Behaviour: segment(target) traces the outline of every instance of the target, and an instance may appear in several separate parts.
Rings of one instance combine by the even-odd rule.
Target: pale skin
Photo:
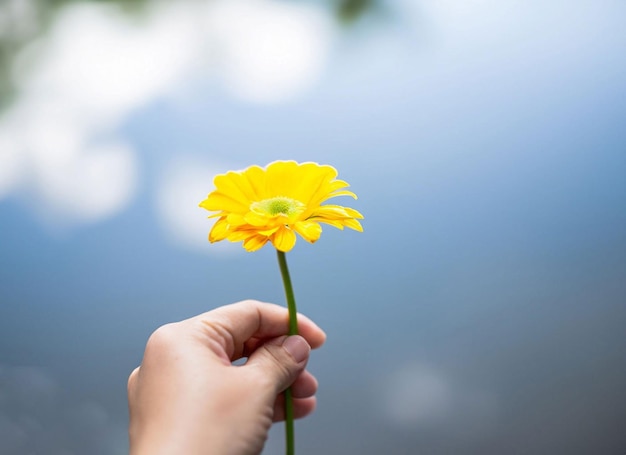
[[[288,337],[288,313],[285,307],[251,300],[224,306],[183,321],[165,325],[156,330],[148,340],[141,365],[132,372],[128,381],[130,455],[166,455],[183,454],[255,455],[261,453],[272,423],[284,419],[283,391],[291,385],[294,398],[294,413],[297,419],[309,415],[316,407],[317,379],[305,369],[311,351],[324,343],[326,335],[317,325],[303,315],[298,315],[299,336]],[[249,358],[244,365],[236,366],[231,363],[243,357]]]

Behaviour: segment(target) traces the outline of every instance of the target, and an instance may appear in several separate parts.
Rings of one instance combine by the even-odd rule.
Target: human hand
[[[222,307],[183,321],[165,325],[156,330],[148,340],[141,365],[131,373],[128,382],[130,455],[198,455],[202,454],[253,455],[261,452],[272,422],[284,419],[284,390],[292,386],[295,418],[303,417],[315,410],[317,381],[305,368],[311,348],[317,348],[325,342],[325,333],[307,317],[298,314],[299,336],[288,337],[288,313],[285,307],[254,301],[245,301]],[[232,362],[243,357],[249,358],[243,366],[233,366]]]

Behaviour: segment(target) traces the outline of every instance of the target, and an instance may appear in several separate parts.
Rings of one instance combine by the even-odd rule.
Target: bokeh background
[[[270,247],[249,255],[238,245],[209,245],[205,238],[212,223],[196,205],[211,190],[214,174],[283,158],[333,164],[360,198],[351,204],[365,215],[363,234],[326,228],[317,245],[300,241],[288,256],[300,309],[328,331],[328,344],[314,355],[309,365],[320,381],[318,411],[296,427],[299,454],[625,454],[626,446],[626,3],[618,0],[366,0],[318,1],[274,0],[88,1],[2,0],[0,14],[0,453],[8,455],[115,455],[127,453],[126,379],[141,358],[147,337],[157,326],[246,298],[284,302],[275,254]],[[264,454],[283,453],[282,426],[275,427]]]

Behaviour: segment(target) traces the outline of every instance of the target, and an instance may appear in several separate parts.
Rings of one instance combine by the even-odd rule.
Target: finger
[[[318,381],[308,370],[304,370],[296,379],[291,386],[292,394],[294,398],[307,398],[313,396],[317,392],[318,386]]]
[[[250,300],[224,306],[182,322],[199,323],[211,340],[218,342],[231,360],[241,357],[244,351],[244,344],[251,338],[263,340],[288,334],[288,310],[282,306]],[[299,333],[307,342],[313,348],[319,347],[324,343],[326,336],[322,329],[304,315],[298,315],[298,325]]]
[[[258,386],[274,395],[279,394],[292,384],[305,368],[310,352],[310,347],[303,337],[296,335],[295,336],[275,338],[256,350],[249,358],[246,364],[242,367],[248,375],[255,375]]]
[[[253,337],[244,343],[243,351],[241,355],[244,357],[248,357],[257,349],[263,345],[271,339],[276,337],[262,338],[257,338]],[[312,349],[315,349],[315,347],[311,346]]]
[[[317,401],[315,396],[305,398],[293,398],[293,408],[294,418],[299,419],[308,416],[315,411]],[[273,421],[277,422],[285,420],[284,398],[284,394],[280,394],[277,398],[274,407]]]

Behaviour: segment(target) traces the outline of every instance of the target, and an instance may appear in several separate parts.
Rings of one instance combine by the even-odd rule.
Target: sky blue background
[[[288,256],[300,310],[316,320],[328,333],[328,344],[313,356],[310,366],[321,382],[317,414],[297,425],[299,454],[558,454],[620,454],[626,451],[626,82],[624,4],[616,1],[557,2],[545,11],[541,2],[499,8],[501,15],[481,26],[439,30],[424,16],[424,29],[410,29],[398,18],[345,36],[318,85],[298,100],[278,105],[256,105],[234,100],[209,83],[182,104],[156,99],[122,125],[122,132],[142,154],[142,186],[132,205],[119,216],[95,225],[50,231],[18,196],[0,201],[0,414],[14,422],[28,416],[34,438],[8,454],[116,454],[125,452],[127,374],[139,363],[147,337],[157,326],[248,297],[281,303],[284,299],[274,253],[268,246],[259,253],[217,256],[183,250],[167,242],[156,221],[149,188],[175,151],[182,150],[199,157],[262,165],[275,159],[311,160],[334,165],[360,198],[344,202],[364,213],[364,234],[327,228],[315,246],[300,241]],[[282,427],[273,432],[266,453],[281,453]],[[404,402],[406,406],[395,414],[387,406]]]

